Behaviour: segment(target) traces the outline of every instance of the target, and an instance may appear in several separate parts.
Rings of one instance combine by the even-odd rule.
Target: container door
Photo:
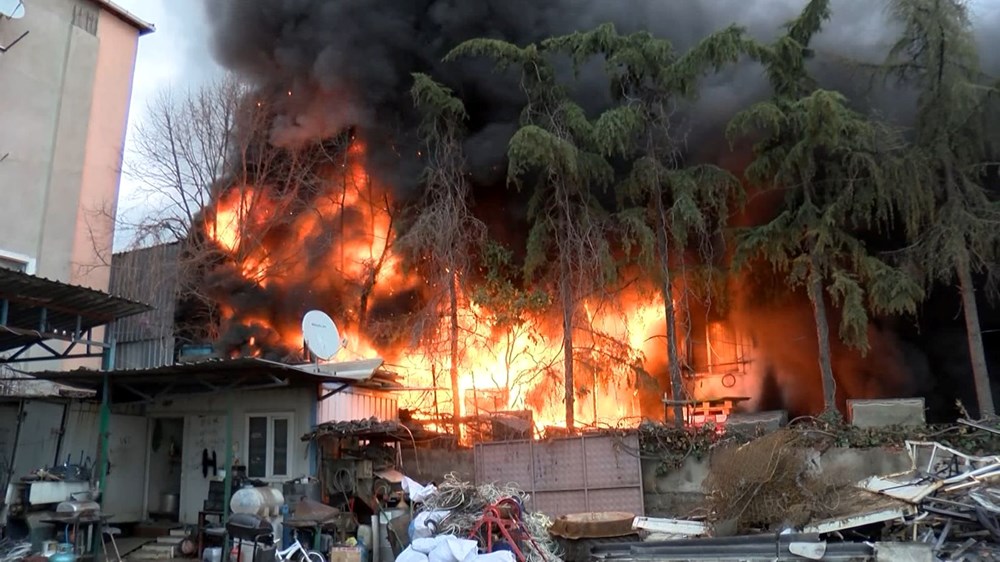
[[[103,511],[111,516],[111,521],[121,523],[142,521],[148,438],[148,421],[147,417],[115,414],[110,416],[109,459],[110,465],[106,483]]]
[[[197,524],[199,512],[203,510],[206,502],[209,498],[209,486],[212,479],[221,477],[220,471],[225,469],[226,452],[225,447],[225,415],[190,415],[185,418],[184,429],[184,443],[182,449],[181,493],[180,502],[180,518],[182,523]],[[215,469],[209,467],[213,458],[215,462]]]

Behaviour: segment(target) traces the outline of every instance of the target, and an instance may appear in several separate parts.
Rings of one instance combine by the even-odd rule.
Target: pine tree
[[[996,83],[980,70],[967,4],[960,0],[893,0],[890,5],[891,16],[902,25],[902,34],[891,50],[886,65],[887,71],[918,91],[915,143],[932,173],[913,190],[912,197],[932,202],[933,210],[921,226],[915,241],[913,256],[928,285],[957,283],[963,306],[972,368],[980,416],[993,416],[995,411],[978,312],[973,276],[984,272],[995,277],[1000,257],[1000,202],[984,188],[986,166],[996,161],[995,135],[989,130],[996,122]]]
[[[462,147],[466,114],[465,106],[451,91],[424,74],[415,74],[411,94],[422,117],[420,129],[424,147],[423,195],[412,222],[397,242],[397,246],[414,260],[431,289],[424,316],[427,322],[419,323],[423,335],[435,336],[439,332],[441,315],[448,317],[447,337],[454,430],[456,436],[460,436],[461,402],[459,375],[460,352],[459,313],[464,276],[471,266],[470,259],[486,240],[486,225],[472,214],[469,204],[469,185],[466,179],[466,166]]]
[[[577,65],[590,61],[595,56],[603,56],[612,84],[612,94],[621,105],[602,114],[595,127],[597,141],[605,155],[622,155],[631,162],[630,172],[620,186],[621,214],[628,242],[638,242],[638,259],[656,270],[663,304],[667,351],[672,396],[679,402],[684,394],[673,286],[675,265],[693,237],[702,250],[702,259],[710,260],[710,241],[729,217],[730,205],[741,193],[740,183],[733,175],[717,167],[708,165],[684,167],[680,153],[682,139],[678,131],[677,105],[696,97],[698,79],[709,71],[738,60],[747,44],[742,29],[734,26],[712,35],[682,56],[675,52],[670,42],[643,31],[621,36],[612,24],[605,24],[593,30],[548,40],[546,46],[572,55]],[[683,424],[683,408],[677,401],[674,410],[674,423]]]
[[[774,89],[772,98],[738,114],[730,124],[729,139],[752,133],[759,135],[746,175],[752,183],[785,191],[785,201],[773,220],[740,233],[735,265],[745,268],[753,258],[763,259],[784,275],[790,287],[804,286],[814,310],[825,411],[836,412],[836,386],[831,360],[829,325],[826,295],[841,309],[839,337],[846,343],[866,352],[869,311],[878,314],[913,313],[924,292],[917,282],[870,252],[858,231],[888,227],[920,168],[909,160],[897,133],[849,108],[842,94],[817,88],[806,70],[809,42],[829,16],[828,0],[811,0],[799,17],[787,25],[785,34],[770,45],[757,45],[751,51],[762,63]]]
[[[446,61],[462,57],[488,57],[494,59],[498,70],[517,71],[520,87],[528,100],[520,119],[520,127],[511,138],[508,148],[508,180],[515,188],[531,190],[528,213],[531,223],[524,266],[525,277],[529,282],[542,279],[553,282],[562,316],[562,336],[566,421],[567,430],[573,431],[575,423],[574,334],[578,321],[578,310],[583,299],[606,286],[615,277],[616,267],[607,235],[609,215],[597,198],[597,191],[608,186],[614,178],[613,168],[597,149],[594,140],[594,127],[581,108],[570,100],[564,87],[558,83],[545,49],[535,44],[522,47],[501,40],[480,38],[467,41],[448,54]]]

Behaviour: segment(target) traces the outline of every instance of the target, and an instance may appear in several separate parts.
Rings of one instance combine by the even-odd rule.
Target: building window
[[[278,414],[253,414],[247,416],[247,475],[251,478],[286,478],[290,476],[291,467],[293,415],[288,412]]]
[[[35,274],[35,261],[34,259],[22,254],[0,250],[0,268],[17,271],[29,274]]]

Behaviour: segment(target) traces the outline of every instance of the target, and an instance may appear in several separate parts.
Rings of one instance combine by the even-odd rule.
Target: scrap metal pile
[[[935,442],[907,442],[906,446],[913,463],[912,469],[906,473],[868,478],[859,485],[863,489],[903,502],[912,509],[913,514],[892,526],[889,534],[900,540],[913,540],[931,545],[936,557],[941,560],[981,559],[986,560],[1000,560],[1000,456],[973,456]]]
[[[407,548],[397,557],[397,561],[414,562],[445,560],[452,553],[463,553],[470,558],[453,557],[462,562],[466,560],[515,560],[519,562],[554,562],[562,560],[557,544],[548,533],[551,522],[545,515],[525,511],[528,495],[514,486],[483,485],[477,486],[460,480],[450,473],[439,486],[421,487],[412,481],[408,482],[411,500],[419,506],[410,525]]]

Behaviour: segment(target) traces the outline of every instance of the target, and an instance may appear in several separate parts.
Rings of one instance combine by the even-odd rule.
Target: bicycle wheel
[[[316,551],[307,551],[304,562],[327,562],[325,557],[320,553]]]

